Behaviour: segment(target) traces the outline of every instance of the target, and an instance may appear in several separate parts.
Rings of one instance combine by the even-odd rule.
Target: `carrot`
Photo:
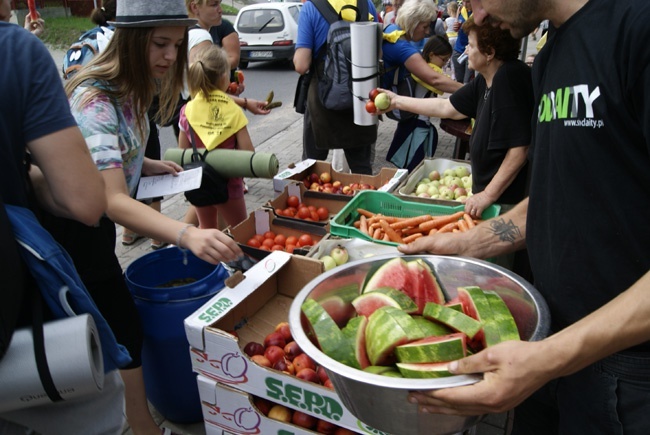
[[[423,234],[421,233],[415,233],[403,238],[403,242],[407,244],[421,237],[423,237]]]
[[[360,222],[359,228],[362,233],[367,235],[368,234],[368,229],[367,220],[366,216],[362,215],[360,217],[359,224]]]
[[[357,209],[357,213],[359,213],[359,214],[367,217],[368,218],[372,218],[375,214],[371,212],[364,209],[358,208]]]
[[[467,222],[463,219],[459,219],[457,224],[460,231],[463,232],[468,231],[469,229]]]
[[[469,229],[473,228],[475,226],[475,222],[474,221],[470,215],[466,213],[464,213],[463,218],[467,224]]]
[[[384,233],[382,239],[384,241],[390,241],[390,239],[388,235],[389,234]]]
[[[403,240],[401,236],[391,227],[389,223],[384,220],[381,221],[381,226],[383,230],[388,236],[391,242],[403,243]]]
[[[452,232],[453,228],[457,228],[457,222],[455,221],[446,224],[440,228],[437,232],[438,233]]]
[[[436,228],[431,229],[428,234],[428,235],[432,235],[438,232],[438,229]]]
[[[432,219],[432,215],[421,215],[415,217],[404,219],[397,222],[391,224],[391,226],[394,230],[417,226],[422,223],[428,221]]]
[[[372,235],[372,238],[375,239],[381,239],[382,237],[381,233],[381,229],[380,228],[376,228],[378,229],[375,229]]]

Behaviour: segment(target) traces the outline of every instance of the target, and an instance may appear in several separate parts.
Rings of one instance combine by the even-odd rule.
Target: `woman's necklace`
[[[486,87],[483,98],[485,102],[487,100],[488,96],[489,96],[491,91],[491,87]]]

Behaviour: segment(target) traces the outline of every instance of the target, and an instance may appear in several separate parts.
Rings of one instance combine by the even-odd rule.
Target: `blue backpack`
[[[80,36],[78,40],[73,43],[67,51],[63,61],[62,67],[64,79],[69,79],[85,65],[90,62],[95,55],[99,53],[105,44],[109,40],[113,32],[113,27],[98,27],[89,30]]]

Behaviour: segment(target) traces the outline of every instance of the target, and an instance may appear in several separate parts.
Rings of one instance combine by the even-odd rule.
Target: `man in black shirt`
[[[533,2],[525,0],[472,0],[475,22],[508,27],[514,37],[526,37],[540,21],[548,18],[553,26],[533,66],[536,112],[531,153],[532,174],[529,197],[511,211],[466,233],[422,238],[400,249],[403,253],[427,252],[464,255],[485,258],[527,246],[537,289],[543,294],[551,310],[553,335],[539,343],[507,342],[451,365],[455,373],[484,373],[484,380],[471,386],[412,395],[433,413],[478,414],[515,409],[514,434],[590,434],[648,434],[650,427],[650,232],[646,229],[650,218],[650,106],[650,51],[646,48],[650,35],[650,3],[645,0],[550,0]],[[499,223],[512,229],[508,236],[495,230]]]

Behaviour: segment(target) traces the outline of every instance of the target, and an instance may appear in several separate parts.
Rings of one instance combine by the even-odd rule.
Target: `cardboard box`
[[[255,407],[251,395],[215,381],[198,374],[197,381],[206,431],[206,435],[239,434],[262,434],[309,435],[318,433],[293,424],[279,421],[267,417]]]
[[[343,195],[320,195],[315,192],[308,190],[303,183],[292,181],[285,186],[283,192],[274,199],[267,202],[266,207],[272,209],[275,217],[282,220],[292,221],[323,226],[327,224],[330,218],[340,211],[347,203],[349,198]],[[308,206],[325,207],[329,212],[329,218],[326,220],[316,221],[309,221],[295,217],[291,217],[275,213],[277,209],[283,210],[287,208],[287,198],[290,196],[297,196],[303,204]]]
[[[466,167],[471,172],[471,165],[463,160],[456,160],[440,158],[435,158],[431,159],[424,159],[397,188],[395,194],[403,200],[426,203],[433,204],[439,204],[455,206],[461,204],[460,201],[419,197],[413,194],[417,186],[418,182],[424,178],[428,178],[429,173],[436,170],[442,175],[445,170],[454,168],[458,166]]]
[[[351,430],[358,431],[366,425],[358,420],[343,404],[334,390],[255,364],[242,350],[243,346],[250,341],[263,342],[264,337],[275,329],[276,324],[286,320],[293,297],[310,281],[323,272],[323,263],[310,258],[292,255],[281,251],[275,251],[244,274],[245,279],[234,288],[226,288],[185,320],[185,328],[190,347],[193,370],[202,376],[235,389],[261,397],[310,414]],[[373,429],[361,433],[376,434],[380,433]],[[234,329],[239,337],[226,332]]]
[[[286,219],[280,219],[276,218],[273,212],[267,208],[262,208],[252,211],[248,218],[236,226],[227,229],[227,233],[232,236],[244,252],[256,259],[260,260],[266,257],[270,252],[247,245],[247,241],[252,238],[255,234],[263,234],[268,231],[272,231],[277,234],[283,234],[286,236],[294,236],[299,237],[304,234],[309,234],[312,238],[315,244],[311,247],[307,247],[295,250],[294,253],[300,255],[307,255],[329,231],[329,222],[323,226],[317,226],[304,221],[295,219],[290,221]]]
[[[276,194],[281,194],[286,186],[291,180],[299,182],[303,182],[304,178],[312,173],[321,174],[326,171],[332,175],[332,180],[338,180],[344,185],[349,185],[353,183],[366,184],[374,187],[378,190],[387,192],[391,192],[408,176],[408,170],[402,169],[382,168],[377,175],[352,174],[335,171],[329,162],[309,159],[284,170],[275,176],[273,181]],[[340,196],[349,200],[350,196],[346,195],[340,195],[318,192],[319,195],[326,196]]]

